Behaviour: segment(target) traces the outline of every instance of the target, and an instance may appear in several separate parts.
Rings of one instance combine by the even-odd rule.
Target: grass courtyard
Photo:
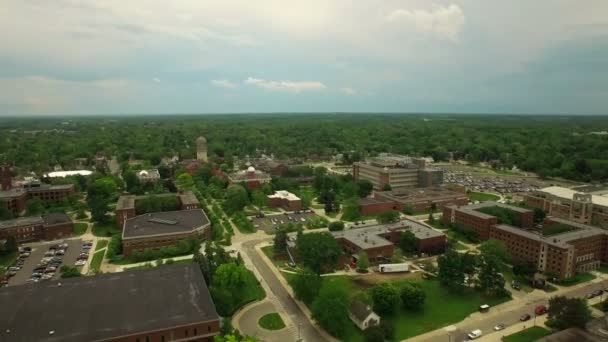
[[[263,316],[259,319],[258,324],[263,328],[269,330],[279,330],[285,328],[285,325],[283,321],[278,313],[270,313]]]
[[[474,202],[476,201],[480,202],[491,201],[496,201],[500,199],[501,198],[497,195],[489,193],[479,192],[470,192],[466,195],[468,195],[470,201]]]
[[[86,231],[88,227],[89,226],[85,223],[75,223],[74,226],[74,234],[77,235],[83,235]]]
[[[92,231],[93,235],[100,237],[110,237],[114,234],[117,234],[121,231],[117,229],[113,223],[102,224],[100,223],[95,223],[92,228]]]
[[[106,250],[102,250],[95,253],[90,264],[90,268],[94,273],[98,273],[100,270],[101,264],[105,255]]]
[[[550,331],[546,329],[541,327],[535,326],[536,327],[531,327],[517,333],[509,335],[503,338],[502,342],[527,342],[534,341],[550,334]]]
[[[561,286],[563,286],[568,287],[576,285],[581,283],[590,281],[596,278],[597,277],[590,273],[576,273],[574,276],[554,283]]]

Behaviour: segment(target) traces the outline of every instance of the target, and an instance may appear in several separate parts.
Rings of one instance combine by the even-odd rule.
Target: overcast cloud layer
[[[0,0],[0,115],[112,114],[133,113],[201,113],[326,111],[536,113],[608,114],[608,1],[602,0],[480,0],[444,1],[317,0],[295,1],[269,0],[178,1],[46,0],[16,1]]]

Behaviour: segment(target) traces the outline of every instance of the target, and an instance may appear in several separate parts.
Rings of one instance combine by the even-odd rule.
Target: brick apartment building
[[[150,248],[159,248],[174,245],[181,241],[193,239],[198,239],[202,237],[209,239],[211,233],[209,220],[205,213],[200,209],[191,209],[178,211],[149,213],[129,218],[124,222],[123,226],[122,239],[123,255],[129,257],[134,251]]]
[[[358,162],[353,164],[353,176],[355,180],[364,179],[370,181],[376,190],[383,190],[388,184],[392,189],[405,188],[429,187],[443,184],[443,170],[426,167],[426,160],[422,158],[414,158],[391,154],[381,154],[377,157],[373,158],[366,162]]]
[[[148,196],[123,195],[118,199],[115,211],[116,226],[121,230],[125,222],[127,219],[137,216],[136,210],[137,202],[150,197]],[[189,191],[184,192],[154,195],[158,197],[166,197],[175,196],[179,202],[181,210],[188,210],[200,208],[200,204],[193,192]]]
[[[537,190],[532,193],[524,195],[524,201],[528,206],[541,209],[545,211],[552,216],[561,218],[580,223],[598,226],[604,228],[608,228],[608,190],[602,188],[598,189],[591,187],[583,187],[576,189],[570,189],[562,187],[553,186]]]
[[[530,228],[533,226],[534,214],[532,210],[495,202],[484,202],[465,206],[451,205],[443,207],[443,215],[442,219],[445,225],[456,224],[476,231],[481,240],[489,240],[490,228],[499,223],[497,217],[479,211],[479,209],[486,208],[496,207],[513,212],[518,218],[521,227],[526,228]]]
[[[520,221],[520,227],[498,223],[496,217],[476,211],[479,205],[473,205],[465,207],[444,207],[444,222],[457,224],[464,228],[473,229],[479,232],[481,240],[494,239],[505,242],[514,260],[526,261],[535,264],[538,270],[547,274],[552,274],[561,279],[572,277],[577,272],[586,272],[598,268],[602,262],[608,262],[608,231],[588,225],[551,216],[547,217],[543,224],[543,231],[533,230],[530,217],[531,211],[511,206],[507,206],[519,209]],[[551,235],[551,228],[557,225],[568,228]],[[499,205],[498,203],[484,202],[484,206]]]
[[[302,200],[295,195],[287,191],[281,190],[282,191],[277,191],[273,194],[267,196],[267,205],[272,208],[276,208],[280,207],[286,210],[291,211],[296,211],[302,209]]]
[[[25,210],[27,200],[34,198],[38,198],[46,205],[63,201],[75,192],[74,185],[70,184],[64,185],[53,185],[37,182],[33,182],[21,187],[13,187],[9,172],[5,171],[0,171],[2,178],[2,191],[0,191],[0,205],[4,205],[6,209],[15,215],[19,215]]]
[[[403,211],[405,207],[410,207],[415,211],[429,211],[434,203],[438,209],[446,205],[468,205],[468,198],[465,194],[453,191],[443,187],[432,187],[430,188],[422,188],[408,189],[404,188],[390,191],[375,191],[372,198],[367,198],[359,200],[359,209],[361,214],[367,216],[378,215],[391,210]]]
[[[42,283],[31,286],[11,286],[0,291],[0,324],[3,328],[0,337],[2,341],[25,342],[33,341],[48,342],[58,341],[69,342],[92,341],[119,342],[167,342],[172,341],[195,342],[211,342],[220,332],[220,320],[199,266],[194,263],[186,265],[168,265],[147,269],[104,274],[91,277],[80,277]]]
[[[447,244],[447,238],[443,233],[414,221],[407,220],[403,220],[398,222],[389,224],[372,225],[358,228],[353,228],[341,231],[331,233],[334,237],[347,253],[354,256],[363,250],[368,256],[371,263],[378,263],[390,259],[394,252],[395,244],[399,243],[402,234],[406,231],[411,231],[416,237],[418,242],[417,247],[418,253],[438,254],[444,251]]]
[[[53,213],[42,216],[32,217],[25,217],[4,221],[0,221],[0,240],[10,237],[14,237],[17,242],[21,243],[44,240],[51,240],[64,238],[73,234],[74,230],[74,226],[72,221],[65,213]]]

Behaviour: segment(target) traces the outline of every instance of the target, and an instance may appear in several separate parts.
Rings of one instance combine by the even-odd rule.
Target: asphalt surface
[[[521,306],[516,307],[498,312],[493,312],[492,308],[486,313],[473,313],[466,322],[454,324],[455,330],[450,332],[446,329],[445,335],[434,336],[427,338],[422,338],[418,341],[425,342],[443,342],[447,341],[454,342],[459,342],[468,340],[466,335],[473,330],[480,329],[484,335],[494,332],[493,328],[499,324],[503,324],[507,327],[522,322],[518,319],[524,314],[528,314],[532,317],[527,322],[526,327],[534,325],[534,310],[539,305],[543,305],[548,306],[548,298],[553,295],[549,293],[546,298],[534,299],[523,302]],[[559,293],[559,295],[564,295],[568,297],[585,297],[590,293],[596,290],[608,288],[608,280],[596,283],[590,283],[586,286]],[[498,339],[501,333],[496,333]]]
[[[25,284],[31,276],[36,265],[38,265],[44,257],[44,253],[47,252],[50,246],[60,244],[64,241],[55,241],[51,243],[33,244],[27,244],[24,246],[30,246],[32,249],[31,255],[25,260],[24,267],[14,276],[9,280],[8,286]],[[63,257],[63,262],[61,265],[67,265],[73,267],[76,260],[81,251],[82,244],[82,240],[78,239],[76,240],[65,240],[68,244],[68,249]],[[61,273],[57,271],[52,279],[59,279]],[[82,267],[78,267],[79,270]]]
[[[300,330],[303,341],[310,342],[327,341],[315,328],[309,321],[305,313],[299,307],[290,295],[284,288],[277,277],[267,265],[259,254],[255,251],[254,246],[263,240],[255,240],[243,243],[243,248],[273,293],[282,304],[285,311],[292,319],[295,324],[300,324]]]

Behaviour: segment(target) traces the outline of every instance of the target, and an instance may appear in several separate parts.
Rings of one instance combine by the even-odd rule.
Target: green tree
[[[374,311],[383,314],[390,314],[394,313],[397,308],[400,304],[401,299],[400,298],[399,291],[393,284],[386,282],[385,283],[381,283],[373,287],[371,293],[373,304]]]
[[[385,340],[384,332],[380,326],[373,326],[364,330],[364,334],[365,342],[384,342]]]
[[[242,211],[249,203],[247,192],[245,188],[241,185],[236,184],[228,186],[226,194],[226,199],[223,205],[225,211],[230,215],[236,212]]]
[[[508,294],[504,287],[505,283],[505,279],[500,272],[501,261],[494,255],[482,255],[480,268],[477,276],[476,283],[476,287],[487,294],[498,296],[504,296]]]
[[[366,273],[367,272],[370,265],[367,253],[363,251],[362,251],[358,254],[357,265],[357,271]]]
[[[572,327],[578,327],[584,329],[587,322],[592,319],[591,312],[584,298],[570,298],[563,296],[556,296],[549,299],[548,316],[547,325],[553,328],[562,330]]]
[[[349,221],[354,221],[360,219],[361,216],[359,211],[358,200],[355,198],[350,198],[346,200],[345,200],[343,205],[342,214],[342,220]]]
[[[286,252],[287,244],[287,233],[285,229],[279,229],[276,233],[274,239],[274,250],[275,254],[282,254]]]
[[[330,223],[329,223],[328,227],[329,231],[340,231],[344,230],[345,227],[344,222],[340,221],[335,221]]]
[[[349,301],[349,284],[345,280],[340,279],[324,282],[320,290],[318,295],[314,300],[312,304],[312,316],[319,324],[323,328],[329,333],[336,337],[341,338],[348,329],[351,323],[348,317]]]
[[[305,269],[293,278],[292,285],[294,292],[296,298],[308,304],[312,303],[319,293],[322,285],[322,280],[320,276],[309,269]]]
[[[4,243],[3,248],[0,249],[0,255],[8,255],[14,253],[18,251],[18,244],[14,236],[7,236],[6,238],[6,242]]]
[[[8,220],[13,218],[13,213],[7,209],[4,203],[0,203],[0,220]]]
[[[231,262],[220,265],[215,272],[213,278],[213,286],[223,289],[227,290],[232,293],[235,293],[242,289],[246,284],[247,271],[244,267],[236,264],[236,263]]]
[[[26,216],[37,216],[41,215],[44,211],[44,206],[42,201],[38,198],[32,198],[26,202]]]
[[[537,271],[537,269],[535,263],[527,261],[519,260],[513,264],[513,272],[515,275],[522,276],[526,278],[532,278]]]
[[[92,220],[99,222],[106,222],[106,213],[108,210],[110,203],[116,198],[118,187],[115,181],[112,177],[103,177],[96,180],[88,187],[87,196],[87,203],[91,211]]]
[[[401,286],[400,291],[400,296],[403,307],[407,310],[417,310],[421,309],[424,303],[426,296],[425,292],[422,289],[419,284],[414,283],[410,282],[406,282]]]
[[[262,191],[258,190],[254,190],[251,194],[252,202],[255,205],[260,208],[263,207],[267,206],[267,197]]]
[[[511,254],[506,245],[503,241],[498,240],[494,239],[490,239],[482,243],[479,249],[482,255],[490,255],[495,257],[499,260],[503,262],[509,262],[511,258]]]
[[[136,174],[133,170],[129,169],[124,172],[123,173],[123,179],[125,183],[126,189],[128,192],[133,193],[137,193],[141,192],[141,185],[138,178]]]
[[[74,267],[66,266],[68,265],[62,265],[60,269],[61,278],[67,278],[80,277],[81,275],[80,271]]]
[[[360,198],[364,198],[368,196],[372,193],[373,189],[373,184],[368,180],[363,179],[359,179],[358,181],[357,179],[358,191],[358,195]]]
[[[400,217],[399,212],[392,210],[385,212],[378,215],[376,219],[378,223],[384,224],[389,223],[397,222],[398,221]]]
[[[309,234],[303,234],[297,238],[296,243],[298,254],[303,264],[319,275],[324,270],[333,270],[336,266],[339,259],[342,254],[342,249],[338,243],[330,233],[311,233]]]
[[[547,214],[544,210],[538,208],[534,208],[533,211],[534,219],[534,223],[538,224],[543,222]]]
[[[391,257],[391,262],[394,263],[399,263],[403,262],[403,253],[401,249],[395,249],[392,256]]]
[[[412,254],[417,252],[418,240],[413,232],[412,232],[408,230],[404,232],[403,232],[400,239],[399,244],[399,246],[404,253]]]
[[[192,176],[186,172],[182,172],[184,173],[179,174],[176,179],[175,181],[175,185],[179,191],[190,191],[194,189],[194,182]]]
[[[439,268],[438,273],[438,279],[441,284],[453,291],[462,291],[464,288],[464,272],[461,257],[457,252],[451,249],[449,249],[442,255],[437,258]]]

